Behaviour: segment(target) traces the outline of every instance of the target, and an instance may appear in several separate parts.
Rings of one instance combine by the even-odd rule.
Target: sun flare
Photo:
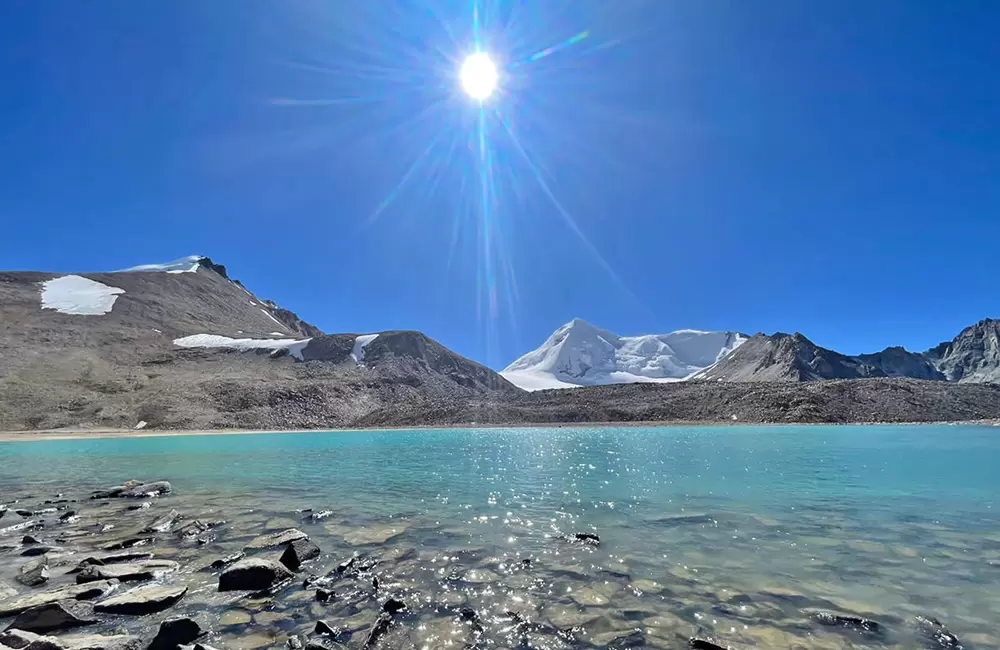
[[[499,76],[496,66],[488,54],[484,52],[477,52],[468,56],[462,65],[460,72],[460,79],[462,87],[466,94],[473,99],[480,101],[484,101],[490,97],[497,87]]]

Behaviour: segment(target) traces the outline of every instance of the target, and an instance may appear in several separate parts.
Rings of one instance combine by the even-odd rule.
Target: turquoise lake
[[[557,626],[579,626],[599,648],[601,635],[642,627],[649,647],[670,647],[681,635],[707,634],[741,647],[924,647],[910,624],[916,616],[936,617],[970,647],[1000,647],[996,625],[1000,616],[1000,428],[969,426],[783,426],[779,427],[472,429],[153,437],[0,443],[0,503],[26,495],[95,490],[134,478],[172,482],[171,506],[201,516],[216,512],[252,533],[302,524],[299,509],[330,510],[333,515],[304,529],[333,561],[360,550],[404,549],[409,560],[398,565],[401,585],[431,602],[459,601],[484,610],[527,603],[529,615]],[[809,613],[820,610],[869,616],[885,624],[890,634],[876,639],[809,624]],[[430,624],[400,647],[445,647],[443,627]],[[600,535],[599,548],[583,548],[558,539],[581,531]],[[506,569],[526,557],[532,560],[532,578]]]

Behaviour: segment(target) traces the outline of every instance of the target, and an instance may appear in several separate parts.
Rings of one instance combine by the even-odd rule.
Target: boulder
[[[18,576],[16,577],[17,581],[26,586],[33,587],[43,584],[49,579],[49,574],[47,561],[44,557],[24,565],[20,568]]]
[[[77,574],[76,581],[80,584],[101,580],[116,579],[124,582],[129,581],[141,581],[150,580],[165,573],[176,570],[179,566],[177,561],[150,559],[127,563],[104,565],[87,565]]]
[[[187,587],[180,587],[152,584],[141,586],[95,604],[95,611],[101,613],[133,615],[142,615],[162,611],[174,605],[187,593]]]
[[[394,598],[389,598],[383,605],[383,612],[393,615],[406,608],[405,602]]]
[[[248,550],[272,548],[284,545],[297,540],[309,538],[305,533],[293,528],[276,533],[260,536],[254,539],[244,547]]]
[[[109,593],[119,585],[118,580],[108,580],[79,585],[68,585],[51,591],[34,594],[11,600],[0,602],[0,618],[16,615],[30,608],[67,599],[86,600],[91,600]]]
[[[308,539],[298,539],[287,544],[284,551],[279,557],[279,561],[289,569],[297,572],[303,563],[320,555],[320,549]]]
[[[139,638],[129,635],[70,635],[57,637],[45,636],[26,631],[14,629],[8,629],[0,635],[0,645],[17,650],[138,650],[140,643]]]
[[[21,540],[21,545],[28,545],[39,544],[40,542],[38,539],[30,535],[24,535]]]
[[[251,558],[238,561],[220,574],[219,583],[219,591],[247,590],[258,591],[273,589],[292,579],[293,575],[284,565],[276,561],[260,558]]]
[[[190,644],[206,633],[196,620],[186,617],[178,617],[169,619],[161,623],[158,633],[149,645],[147,650],[177,650],[182,645]]]
[[[99,621],[94,616],[94,607],[90,603],[74,600],[63,600],[30,608],[20,613],[10,625],[10,628],[38,633],[45,633],[53,631],[64,630],[93,624]]]

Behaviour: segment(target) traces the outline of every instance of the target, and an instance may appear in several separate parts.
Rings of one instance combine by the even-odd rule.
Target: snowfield
[[[262,350],[288,350],[289,354],[300,361],[304,360],[302,351],[312,339],[308,338],[303,340],[289,339],[235,339],[220,335],[204,334],[197,334],[173,340],[174,345],[186,348],[223,348],[241,351]]]
[[[359,366],[364,359],[364,347],[370,343],[378,337],[378,334],[367,334],[356,337],[350,357],[352,358]]]
[[[622,337],[580,319],[575,319],[554,332],[542,346],[516,360],[499,374],[522,389],[530,391],[546,389],[624,383],[681,381],[715,364],[747,340],[746,336],[733,332],[706,332],[695,330],[680,330],[666,334]]]
[[[162,264],[147,264],[124,269],[117,272],[163,272],[175,274],[180,273],[192,273],[197,272],[201,261],[205,258],[203,256],[193,255],[170,262]]]
[[[118,295],[125,293],[124,289],[110,286],[76,275],[68,275],[43,282],[41,292],[41,309],[54,309],[60,313],[78,315],[102,315],[111,312]]]

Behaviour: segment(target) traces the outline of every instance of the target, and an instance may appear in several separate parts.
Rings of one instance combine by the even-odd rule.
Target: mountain
[[[57,274],[37,272],[0,272],[0,429],[13,430],[68,427],[251,428],[303,428],[347,426],[372,411],[429,399],[456,399],[493,392],[518,391],[493,371],[454,353],[419,332],[398,331],[363,334],[327,334],[271,301],[263,300],[229,276],[224,266],[205,257],[193,256],[175,262],[143,266],[112,273]]]
[[[734,332],[705,332],[693,330],[680,330],[666,334],[623,337],[597,327],[581,319],[574,319],[556,330],[539,348],[520,357],[501,372],[502,376],[522,389],[530,390],[625,383],[679,381],[712,365],[740,346],[746,339],[745,335]]]
[[[941,343],[924,354],[949,381],[975,382],[1000,382],[1000,320],[992,319],[985,319],[965,329],[951,341]]]
[[[855,357],[861,362],[877,368],[880,372],[880,376],[891,377],[905,377],[929,380],[945,380],[946,376],[937,369],[931,359],[924,354],[910,352],[901,346],[887,348],[881,352],[868,354],[862,354]]]

